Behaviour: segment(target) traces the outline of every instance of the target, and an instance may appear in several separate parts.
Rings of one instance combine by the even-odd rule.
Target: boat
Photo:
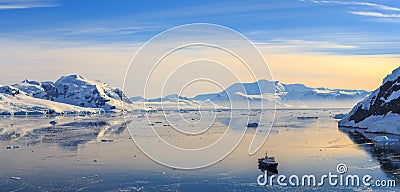
[[[264,170],[277,170],[278,163],[275,159],[274,157],[268,157],[268,154],[266,153],[264,158],[262,158],[258,159],[258,165],[259,169]]]

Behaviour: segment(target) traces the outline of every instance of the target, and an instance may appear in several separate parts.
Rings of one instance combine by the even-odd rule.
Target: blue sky
[[[119,87],[121,72],[116,72],[119,76],[111,77],[105,72],[94,72],[89,69],[78,71],[66,62],[74,62],[83,65],[99,62],[95,60],[88,60],[87,55],[95,55],[97,50],[110,55],[109,61],[113,62],[112,56],[125,59],[115,60],[124,71],[134,49],[155,35],[169,28],[179,25],[191,23],[213,23],[229,27],[243,34],[261,47],[268,47],[265,55],[284,54],[327,56],[364,56],[372,58],[385,58],[374,62],[377,68],[380,63],[390,63],[385,59],[390,58],[392,63],[385,68],[384,74],[390,73],[386,69],[393,68],[400,54],[400,2],[396,0],[364,1],[320,0],[281,0],[259,1],[177,1],[91,0],[0,0],[0,46],[3,51],[0,66],[21,71],[17,74],[0,73],[3,78],[0,83],[5,84],[27,77],[43,80],[50,80],[61,74],[70,73],[80,73],[91,77],[95,76]],[[277,78],[287,82],[293,82],[280,68],[276,67]],[[319,86],[317,82],[300,79],[313,74],[298,74],[300,81]],[[41,70],[46,69],[51,75],[32,71],[32,67]],[[79,60],[67,61],[69,57],[83,58]],[[360,88],[372,89],[372,86],[360,85]],[[379,73],[373,80],[375,81],[383,75]],[[47,51],[46,56],[39,55]],[[34,51],[43,50],[38,54]],[[346,85],[342,83],[335,87]],[[352,88],[357,87],[352,85],[347,87]],[[332,82],[329,86],[336,85]],[[301,62],[307,63],[307,59]]]
[[[0,33],[2,37],[25,39],[38,39],[72,41],[92,43],[143,42],[166,29],[179,25],[196,22],[214,23],[230,27],[244,34],[255,42],[283,45],[289,44],[291,40],[303,40],[309,42],[328,42],[342,46],[315,47],[312,51],[325,51],[343,54],[398,54],[400,46],[400,2],[394,0],[390,1],[314,1],[309,0],[299,1],[283,1],[279,0],[246,2],[242,1],[190,1],[186,2],[178,1],[161,2],[157,1],[144,1],[121,0],[115,1],[93,0],[0,0]],[[346,46],[356,48],[350,50],[344,49]]]

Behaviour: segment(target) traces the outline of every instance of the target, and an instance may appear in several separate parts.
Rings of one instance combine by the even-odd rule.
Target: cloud
[[[349,12],[356,15],[365,16],[373,17],[386,18],[400,18],[400,14],[386,14],[378,12],[372,12],[356,11],[351,11],[353,12]]]
[[[326,0],[301,0],[299,1],[305,2],[309,2],[321,4],[329,4],[348,5],[352,5],[352,7],[346,7],[355,11],[349,11],[350,14],[352,14],[361,16],[378,18],[380,19],[376,19],[373,21],[384,22],[398,22],[400,17],[400,14],[397,13],[400,12],[400,8],[381,4],[367,2],[345,1],[340,1],[334,0],[330,1]],[[353,7],[356,6],[358,7]]]
[[[384,11],[400,11],[400,8],[379,4],[367,2],[363,2],[347,1],[338,1],[334,0],[330,1],[326,0],[300,0],[303,2],[308,2],[324,4],[333,4],[352,5],[356,5],[363,6],[371,8],[373,8]]]
[[[126,26],[96,26],[90,27],[86,26],[82,27],[68,28],[54,30],[58,33],[60,33],[69,36],[84,35],[105,36],[126,36],[136,34],[142,32],[156,31],[163,27],[157,25],[151,24],[146,24],[148,25]]]
[[[358,5],[363,5],[375,8],[386,11],[400,11],[400,8],[394,7],[378,4],[373,3],[361,2],[353,2],[353,4]]]
[[[276,39],[265,42],[256,42],[257,46],[262,47],[270,53],[278,54],[287,53],[315,53],[319,52],[330,53],[334,53],[339,51],[354,50],[359,49],[359,47],[355,45],[345,44],[335,43],[337,42],[325,41],[304,40],[298,39]]]
[[[48,7],[57,7],[58,5],[52,1],[48,0],[0,0],[0,10],[15,9],[27,9],[31,8]]]
[[[398,36],[387,33],[378,33],[369,31],[357,32],[334,32],[330,29],[317,28],[311,32],[300,30],[294,30],[289,33],[271,30],[255,31],[249,32],[253,35],[248,35],[256,44],[258,46],[264,47],[269,53],[284,54],[291,53],[302,54],[313,53],[329,55],[381,55],[400,54],[399,50],[400,46],[400,39]],[[393,19],[391,18],[373,18],[376,19]],[[269,34],[270,39],[264,34]]]
[[[327,49],[354,49],[358,47],[353,45],[348,45],[340,44],[332,42],[326,41],[318,41],[300,40],[288,40],[284,41],[280,40],[282,41],[277,41],[275,42],[280,42],[284,44],[289,44],[299,46],[303,46],[316,48]]]
[[[60,27],[51,27],[34,29],[15,32],[4,32],[0,31],[0,43],[2,38],[9,39],[23,39],[27,41],[46,38],[45,42],[50,41],[57,41],[72,42],[72,44],[99,44],[104,43],[111,44],[109,43],[140,42],[149,39],[154,35],[167,28],[161,24],[145,23],[138,23],[134,25],[123,25],[103,22],[105,23],[99,24],[86,23],[75,25],[67,25]]]

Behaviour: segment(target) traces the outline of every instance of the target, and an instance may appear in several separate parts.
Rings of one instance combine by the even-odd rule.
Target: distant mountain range
[[[278,108],[299,107],[348,107],[368,96],[370,92],[359,90],[336,89],[320,88],[311,88],[301,84],[282,84],[278,81],[272,82],[273,81],[262,80],[252,83],[236,83],[228,87],[227,89],[217,93],[203,94],[190,98],[174,94],[161,98],[149,99],[145,99],[141,97],[133,97],[129,99],[121,89],[112,87],[99,81],[90,80],[78,75],[61,76],[57,81],[53,82],[49,81],[42,82],[27,80],[21,82],[10,86],[0,86],[0,114],[57,114],[73,112],[86,112],[95,113],[102,110],[108,112],[117,112],[139,110],[149,110],[162,109],[166,110],[189,109],[207,109],[246,108],[247,104],[254,105],[252,108],[257,108],[259,103],[264,103],[267,108],[275,106],[275,102]]]
[[[370,92],[363,90],[337,89],[321,88],[314,88],[308,87],[302,84],[283,84],[278,81],[259,80],[261,81],[250,83],[236,83],[230,86],[226,89],[217,93],[201,94],[191,98],[179,96],[175,94],[167,96],[163,98],[149,99],[145,99],[141,97],[130,98],[132,102],[145,102],[177,101],[175,100],[198,102],[210,101],[218,105],[227,107],[231,106],[231,103],[239,103],[234,106],[247,106],[247,102],[254,104],[262,102],[270,106],[271,102],[276,102],[278,108],[286,108],[291,107],[295,108],[302,107],[349,107],[368,96]]]
[[[366,98],[362,101],[357,104],[339,123],[340,126],[363,128],[369,132],[388,133],[400,135],[400,67],[395,70],[383,80],[382,84],[379,88],[372,92],[370,96]]]

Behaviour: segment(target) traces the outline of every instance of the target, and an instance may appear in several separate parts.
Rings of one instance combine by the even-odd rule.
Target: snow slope
[[[360,102],[339,122],[339,126],[355,127],[362,128],[367,128],[371,132],[382,132],[396,134],[400,134],[400,92],[399,94],[400,86],[400,67],[395,70],[383,80],[382,84],[377,90],[373,91],[371,95]]]
[[[88,108],[84,108],[66,104],[40,99],[34,98],[30,96],[26,93],[12,86],[2,86],[0,89],[0,114],[5,115],[12,115],[10,114],[19,115],[37,115],[50,114],[73,113],[95,113],[99,111],[99,109]]]

